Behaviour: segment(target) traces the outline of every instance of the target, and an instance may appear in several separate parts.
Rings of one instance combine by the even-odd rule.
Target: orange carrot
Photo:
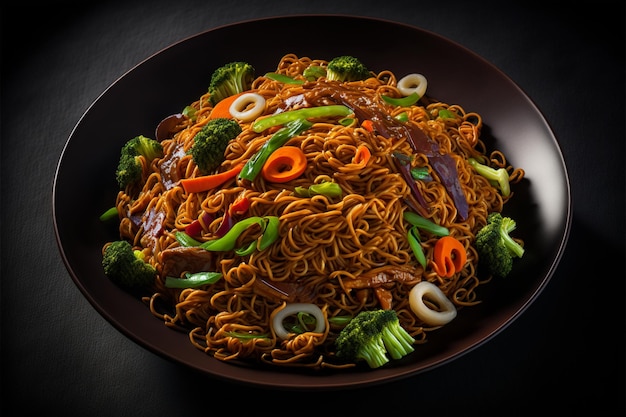
[[[361,126],[365,129],[370,132],[372,132],[376,129],[374,129],[374,125],[372,120],[366,119],[361,124]]]
[[[287,182],[296,178],[303,174],[307,166],[307,159],[305,154],[300,148],[293,146],[283,146],[272,152],[265,163],[262,168],[261,173],[265,180],[269,182],[280,183]]]
[[[242,163],[229,170],[211,175],[183,179],[179,182],[187,193],[194,193],[206,191],[222,185],[223,183],[239,174],[245,164]]]
[[[358,146],[352,161],[352,163],[360,165],[361,167],[365,167],[370,159],[371,157],[371,152],[367,146],[362,144]]]
[[[238,97],[247,92],[245,91],[240,93],[232,95],[221,100],[214,106],[211,112],[209,117],[210,119],[219,118],[227,118],[232,119],[233,117],[229,110],[232,104]]]
[[[435,271],[439,276],[446,277],[451,277],[456,273],[461,271],[467,260],[467,255],[463,244],[455,238],[451,236],[443,236],[436,242],[434,250],[434,267]]]

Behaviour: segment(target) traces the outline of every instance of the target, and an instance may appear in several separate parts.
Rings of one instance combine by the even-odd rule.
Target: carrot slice
[[[303,174],[307,166],[307,159],[305,154],[300,148],[293,146],[283,146],[272,152],[265,163],[262,168],[261,173],[265,180],[269,182],[282,183],[290,181],[298,177]]]
[[[230,112],[230,108],[233,102],[240,96],[248,91],[243,91],[245,92],[238,93],[225,98],[221,100],[215,105],[211,111],[209,118],[211,119],[218,118],[225,118],[232,119],[233,117]]]
[[[179,182],[187,193],[194,193],[206,191],[217,187],[239,174],[245,164],[241,163],[229,170],[211,175],[183,179]]]
[[[467,260],[467,254],[465,248],[461,242],[452,236],[444,236],[439,239],[435,245],[433,258],[435,272],[442,277],[451,277],[456,273],[461,271]]]
[[[362,144],[358,146],[352,162],[361,166],[361,167],[365,167],[370,159],[371,157],[371,152],[368,147]]]
[[[369,119],[365,119],[361,124],[361,126],[365,129],[370,132],[372,132],[375,130],[373,121]]]

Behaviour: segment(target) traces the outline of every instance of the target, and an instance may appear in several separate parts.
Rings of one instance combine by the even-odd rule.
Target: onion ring
[[[229,109],[230,114],[235,118],[243,122],[249,122],[255,119],[260,115],[261,115],[265,108],[265,98],[259,94],[255,93],[245,93],[234,100]]]
[[[421,281],[412,288],[409,294],[409,302],[411,309],[418,317],[428,325],[437,326],[445,325],[456,317],[457,311],[454,305],[436,285],[427,281]],[[423,302],[425,298],[438,306],[439,310],[432,309]]]
[[[401,94],[405,96],[409,96],[413,93],[417,93],[420,98],[424,96],[427,88],[427,79],[422,74],[414,73],[413,74],[409,74],[400,79],[397,84],[397,87]]]
[[[315,317],[316,321],[316,325],[313,332],[320,333],[325,330],[325,321],[323,312],[321,310],[317,305],[308,303],[292,303],[286,305],[283,309],[277,312],[272,319],[272,326],[276,336],[282,339],[288,339],[290,333],[285,328],[282,321],[289,316],[301,312],[309,314]]]

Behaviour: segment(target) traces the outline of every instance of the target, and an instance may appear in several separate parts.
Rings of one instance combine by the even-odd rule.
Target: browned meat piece
[[[215,271],[217,266],[215,261],[215,257],[213,253],[204,249],[197,247],[174,247],[176,248],[166,249],[160,253],[162,268],[161,275],[166,276],[179,277],[186,272],[194,273],[199,272]]]

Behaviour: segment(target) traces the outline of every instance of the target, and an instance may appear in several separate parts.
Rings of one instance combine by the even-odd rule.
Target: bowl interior
[[[137,65],[108,88],[85,113],[71,134],[59,161],[54,183],[53,220],[60,252],[72,279],[96,310],[121,332],[142,346],[166,358],[208,374],[233,381],[278,388],[310,388],[354,387],[383,382],[416,374],[451,360],[486,342],[522,313],[539,294],[554,272],[567,240],[571,216],[569,180],[559,145],[543,115],[520,88],[498,69],[471,51],[436,34],[413,27],[379,19],[330,15],[305,15],[252,20],[207,31],[174,44]],[[101,250],[103,243],[116,237],[117,230],[104,227],[97,217],[116,200],[117,189],[114,174],[121,145],[129,138],[141,134],[152,136],[156,126],[164,117],[179,111],[206,91],[212,71],[224,63],[237,60],[251,62],[259,74],[274,70],[280,58],[288,53],[315,58],[329,59],[339,55],[356,55],[372,70],[392,69],[398,75],[419,71],[428,78],[429,94],[444,102],[462,105],[466,110],[480,113],[484,121],[483,139],[491,146],[502,149],[513,165],[525,168],[526,179],[514,189],[515,196],[505,209],[518,223],[517,235],[525,240],[527,251],[507,279],[491,282],[481,292],[482,303],[476,307],[464,309],[454,322],[429,336],[430,342],[420,348],[420,353],[378,370],[329,372],[322,375],[283,369],[263,369],[224,363],[211,358],[191,345],[186,335],[168,329],[148,312],[140,300],[119,289],[104,276],[101,266]],[[248,40],[259,33],[272,44],[262,48]],[[354,34],[362,32],[395,35],[358,38]],[[93,143],[107,143],[105,147],[94,154]],[[227,41],[238,48],[220,48]],[[306,34],[316,32],[314,42]]]

